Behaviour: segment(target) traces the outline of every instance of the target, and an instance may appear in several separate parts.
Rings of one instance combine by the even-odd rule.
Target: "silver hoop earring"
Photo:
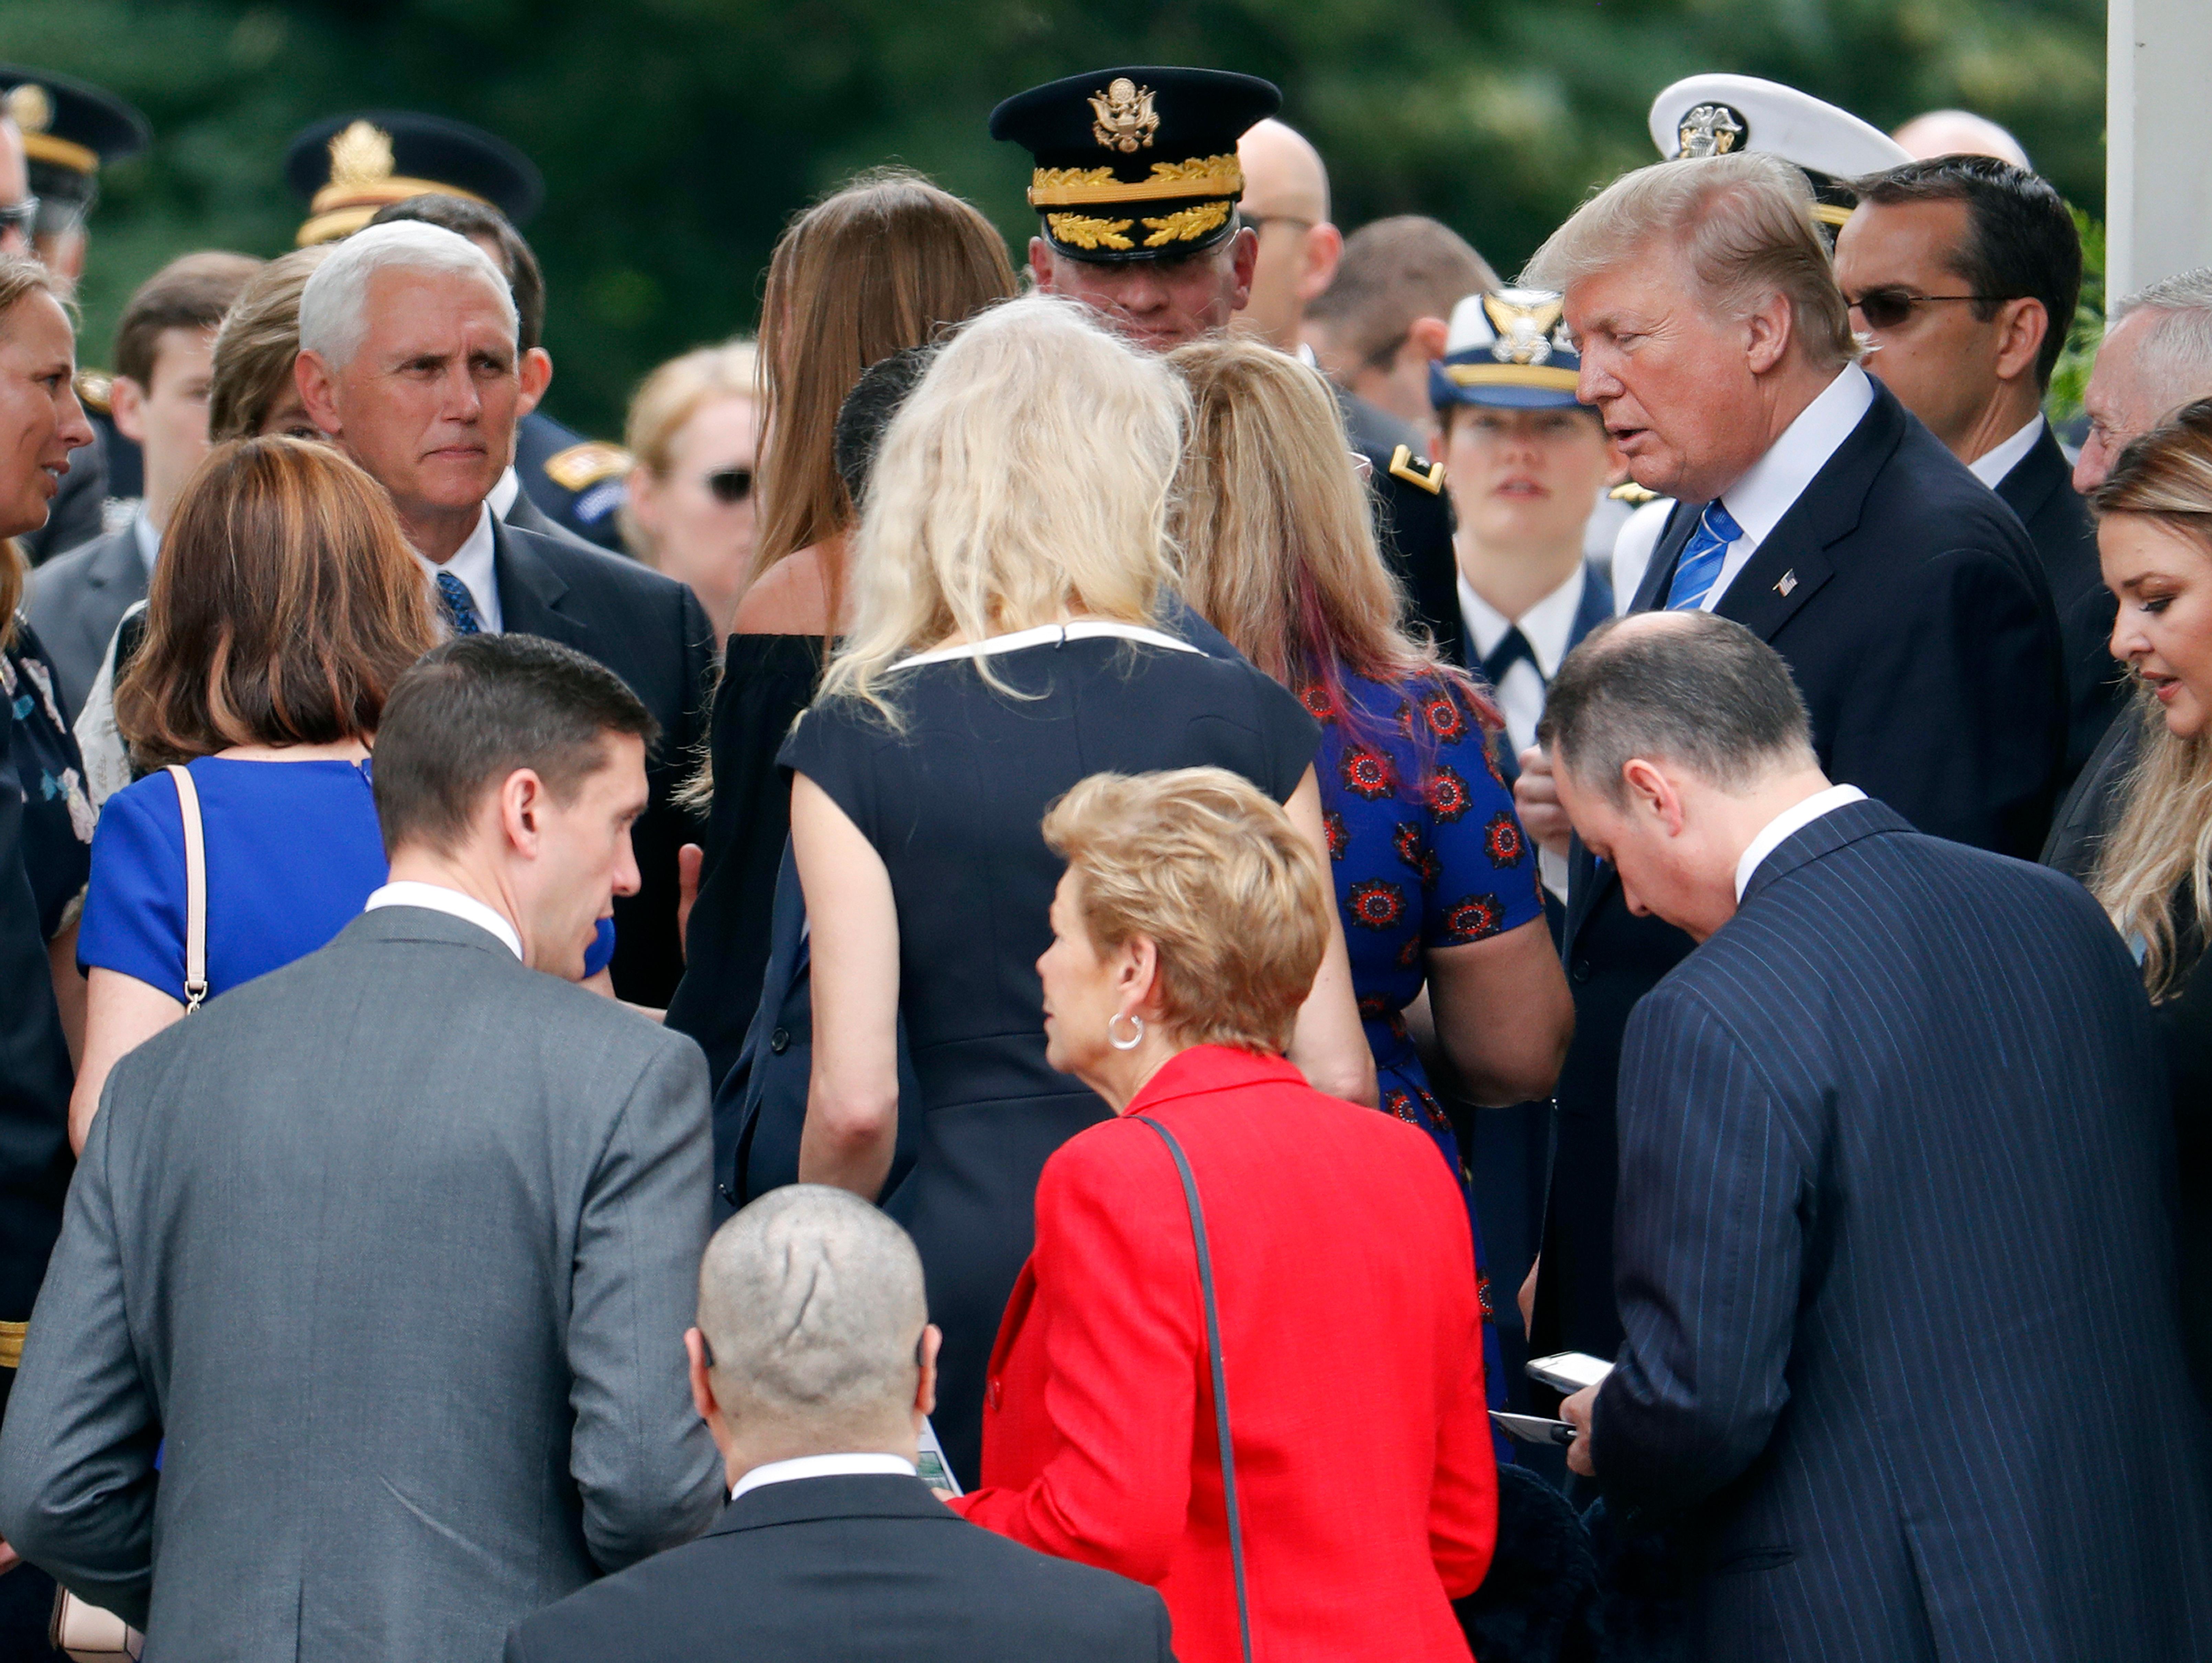
[[[1145,1036],[1145,1025],[1141,1017],[1133,1015],[1127,1015],[1135,1031],[1126,1041],[1115,1034],[1115,1025],[1127,1013],[1117,1012],[1109,1019],[1108,1034],[1109,1044],[1118,1051],[1132,1051],[1142,1043]]]

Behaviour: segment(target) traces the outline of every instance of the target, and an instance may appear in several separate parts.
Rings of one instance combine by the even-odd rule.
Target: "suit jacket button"
[[[1572,981],[1578,985],[1586,984],[1590,979],[1590,967],[1588,960],[1577,959],[1573,962],[1570,972]]]
[[[773,1030],[770,1039],[770,1048],[773,1053],[781,1055],[787,1050],[791,1039],[789,1029],[779,1027]]]

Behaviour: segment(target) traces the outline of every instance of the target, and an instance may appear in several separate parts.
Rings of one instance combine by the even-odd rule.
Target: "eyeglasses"
[[[1269,225],[1279,223],[1295,227],[1302,231],[1313,229],[1316,222],[1302,216],[1285,215],[1257,215],[1240,212],[1241,223],[1261,231]]]
[[[0,206],[0,239],[3,239],[11,228],[19,235],[26,246],[31,245],[40,206],[40,199],[34,196],[26,196],[15,203]]]
[[[747,500],[753,488],[754,477],[752,470],[732,466],[715,470],[706,476],[704,483],[717,501],[726,506],[735,506]]]
[[[1902,289],[1883,288],[1869,291],[1856,300],[1847,301],[1850,308],[1860,313],[1869,328],[1881,330],[1895,328],[1905,323],[1917,307],[1936,303],[1972,302],[1994,304],[2016,296],[1967,294],[1960,295],[1916,295]]]

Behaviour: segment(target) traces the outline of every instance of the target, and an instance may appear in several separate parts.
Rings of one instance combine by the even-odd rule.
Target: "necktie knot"
[[[1542,672],[1535,659],[1531,644],[1516,625],[1512,625],[1482,661],[1480,666],[1482,674],[1493,689],[1500,686],[1504,677],[1516,663],[1527,661],[1542,680]]]
[[[483,623],[469,590],[453,574],[441,570],[435,575],[434,582],[441,607],[450,628],[456,635],[472,635],[483,632]]]
[[[1680,555],[1666,602],[1667,610],[1698,610],[1712,590],[1724,566],[1729,547],[1746,535],[1717,497],[1706,505]]]

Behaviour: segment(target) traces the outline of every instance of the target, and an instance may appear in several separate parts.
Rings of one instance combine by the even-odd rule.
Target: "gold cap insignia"
[[[1153,106],[1154,94],[1151,88],[1139,88],[1128,76],[1115,77],[1103,92],[1089,95],[1088,100],[1094,112],[1093,137],[1100,146],[1127,155],[1151,146],[1161,119]]]
[[[27,82],[17,85],[8,92],[4,102],[5,114],[25,133],[44,132],[51,124],[54,112],[52,100],[47,90],[38,83]]]
[[[580,493],[591,486],[629,470],[633,462],[630,453],[623,447],[602,441],[586,441],[561,451],[548,458],[543,464],[544,471],[556,485],[572,493]]]
[[[112,376],[94,368],[86,367],[79,370],[74,379],[74,388],[82,404],[102,415],[109,414],[111,409]]]
[[[1706,103],[1695,106],[1682,119],[1677,130],[1680,157],[1700,159],[1729,154],[1740,148],[1747,137],[1747,125],[1741,113],[1725,104]]]
[[[1549,360],[1554,349],[1551,335],[1562,319],[1564,300],[1556,294],[1531,289],[1509,288],[1483,295],[1483,310],[1498,335],[1489,351],[1495,361],[1522,365],[1542,365]]]
[[[331,185],[354,191],[384,180],[392,176],[395,164],[392,136],[367,120],[356,120],[333,137],[327,146],[331,161]]]

